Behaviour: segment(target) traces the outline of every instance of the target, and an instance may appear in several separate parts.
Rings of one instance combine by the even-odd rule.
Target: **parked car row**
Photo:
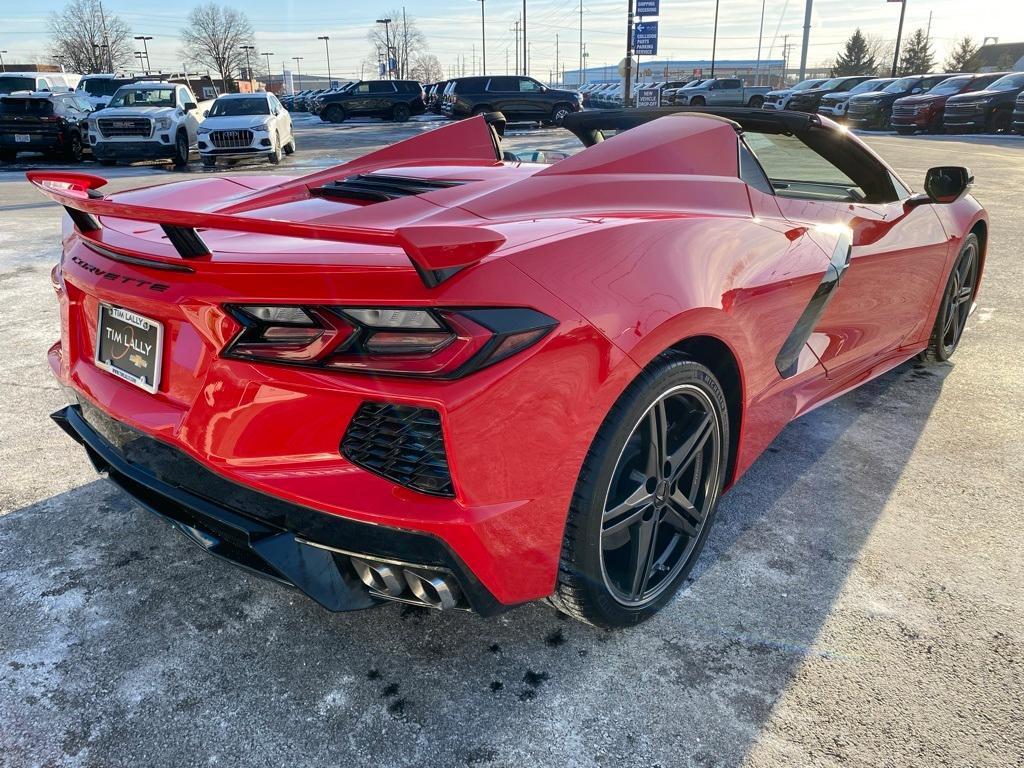
[[[1024,90],[1024,72],[999,72],[981,74],[939,73],[906,76],[899,78],[873,78],[866,76],[839,77],[824,81],[806,80],[789,89],[771,92],[766,98],[765,108],[819,113],[861,129],[891,129],[905,135],[921,131],[939,133],[1024,131],[1024,117],[1014,118],[1015,111],[1024,109],[1015,106]]]
[[[79,162],[87,151],[102,165],[143,160],[170,160],[180,168],[197,152],[205,166],[215,166],[219,159],[234,160],[262,156],[276,165],[284,154],[291,154],[296,148],[290,115],[275,95],[263,92],[220,96],[205,108],[186,85],[157,81],[134,81],[120,86],[103,109],[95,109],[87,98],[75,92],[23,91],[0,96],[0,161],[13,162],[21,152],[39,153],[68,162]]]

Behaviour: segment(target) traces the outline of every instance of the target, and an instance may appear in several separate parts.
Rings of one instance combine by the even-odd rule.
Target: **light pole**
[[[144,46],[145,64],[147,74],[151,71],[151,67],[150,60],[148,54],[148,48],[147,41],[154,38],[151,36],[140,35],[133,38],[136,40],[141,40]]]
[[[7,53],[7,50],[0,50],[0,72],[5,72],[5,65],[3,62],[3,54]]]
[[[714,79],[715,75],[715,64],[717,40],[717,33],[719,10],[719,0],[716,0],[715,7],[712,56],[711,61],[711,79]]]
[[[900,52],[900,47],[904,20],[906,7],[906,0],[901,0],[901,9],[895,48],[892,67],[890,76],[895,78],[897,71]]]
[[[267,72],[268,86],[271,75],[270,56],[275,55],[273,52],[264,52],[262,55],[266,57],[267,65]],[[281,91],[282,95],[284,92],[284,82],[282,77]]]
[[[810,31],[813,6],[813,0],[806,0],[804,25],[803,32],[802,47],[799,76],[799,82],[804,80],[808,55],[809,35]],[[898,49],[898,40],[897,42],[897,51]]]
[[[296,64],[296,68],[298,80],[298,90],[302,91],[301,72],[300,62],[305,57],[292,57]]]
[[[322,36],[318,36],[317,40],[323,40],[325,43],[325,48],[327,56],[328,82],[328,88],[330,88],[333,81],[332,79],[330,62],[329,47],[329,36],[324,35]]]
[[[386,45],[385,50],[385,71],[387,74],[389,79],[393,79],[393,74],[391,66],[391,44],[390,39],[389,26],[392,20],[389,18],[376,19],[376,23],[385,25],[385,41]]]
[[[481,75],[486,75],[486,44],[485,21],[485,0],[479,0],[481,7],[481,30],[482,48],[481,71]]]
[[[134,56],[139,62],[140,67],[145,67],[144,60],[144,53],[140,51],[134,51]]]
[[[250,51],[255,50],[255,45],[241,45],[240,48],[245,51],[246,60],[247,78],[249,84],[250,92],[252,89],[252,80],[253,82],[250,55]]]

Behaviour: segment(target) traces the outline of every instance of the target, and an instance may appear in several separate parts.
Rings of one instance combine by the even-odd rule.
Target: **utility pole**
[[[147,75],[151,70],[151,66],[149,57],[148,52],[148,48],[147,41],[154,38],[151,36],[147,36],[141,35],[133,37],[136,40],[141,40],[144,46],[145,64]]]
[[[273,52],[264,52],[262,55],[266,57],[267,66],[267,70],[268,82],[271,76],[271,71],[270,56],[275,55]],[[282,78],[281,92],[283,95],[284,91],[284,82]]]
[[[317,36],[317,40],[323,40],[325,44],[325,48],[327,60],[328,80],[328,87],[330,88],[333,81],[331,70],[329,50],[329,35]]]
[[[506,46],[505,51],[505,70],[506,76],[509,75],[509,59],[508,50]]]
[[[486,75],[487,70],[486,65],[486,43],[485,20],[485,0],[479,0],[481,7],[481,30],[482,52],[481,75]]]
[[[296,72],[298,80],[298,91],[304,90],[302,88],[301,73],[301,69],[300,62],[305,57],[292,57],[296,64]]]
[[[385,25],[385,41],[386,45],[385,52],[385,72],[388,73],[388,79],[394,79],[393,72],[391,66],[391,44],[390,39],[389,26],[392,20],[389,18],[376,19],[376,23]]]
[[[254,50],[256,46],[250,45],[243,45],[239,47],[244,50],[246,58],[247,78],[251,92],[252,89],[252,80],[253,82],[250,55],[250,51]]]
[[[557,74],[559,71],[559,35],[560,34],[556,33],[555,60],[554,72]],[[551,82],[551,79],[549,75],[549,82]]]
[[[895,78],[896,76],[900,54],[900,49],[906,6],[906,0],[901,0],[901,9],[895,48],[891,72],[890,76]]]
[[[813,0],[806,0],[804,25],[803,30],[802,48],[799,75],[798,80],[801,81],[805,78],[806,65],[808,56],[808,46],[813,4]]]
[[[623,105],[626,109],[632,106],[632,66],[634,15],[634,4],[633,0],[628,0],[626,47],[625,66],[623,96]]]
[[[529,50],[527,42],[527,7],[526,0],[523,0],[522,19],[523,49],[523,75],[528,77],[529,71]]]
[[[717,43],[717,32],[719,12],[719,0],[716,0],[715,5],[714,25],[713,36],[713,44],[711,62],[711,72],[710,74],[712,80],[715,76],[715,66]]]
[[[515,70],[519,75],[520,71],[520,52],[519,37],[520,21],[518,18],[513,27],[515,34]]]
[[[789,34],[784,35],[783,52],[783,58],[784,62],[782,75],[783,85],[785,84],[786,74],[788,68],[788,64],[790,47],[788,40]]]
[[[107,27],[105,20],[105,11],[101,0],[99,5],[101,14],[101,20],[103,35],[103,47],[107,50],[109,65],[109,71],[114,74],[114,69],[112,57],[112,53],[109,42]]]

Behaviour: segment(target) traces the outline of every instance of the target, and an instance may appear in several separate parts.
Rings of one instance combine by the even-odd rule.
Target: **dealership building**
[[[782,59],[764,59],[762,60],[715,60],[714,77],[741,77],[751,85],[759,84],[777,86],[785,80],[792,80],[797,72],[785,68],[786,62]],[[654,82],[711,76],[712,63],[710,59],[692,60],[648,60],[640,59],[634,80],[641,82]],[[580,70],[565,70],[563,81],[565,86],[576,86],[589,82],[611,82],[619,80],[618,63],[611,63],[604,66],[587,68],[582,71],[582,78]],[[805,77],[828,76],[828,69],[821,71],[809,70]]]

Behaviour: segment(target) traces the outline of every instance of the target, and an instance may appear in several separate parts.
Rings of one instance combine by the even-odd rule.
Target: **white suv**
[[[107,107],[89,116],[89,141],[93,154],[102,165],[113,165],[119,160],[170,159],[179,167],[187,164],[191,150],[196,144],[200,113],[196,98],[188,87],[175,83],[142,81],[121,86],[112,97]]]
[[[235,159],[264,155],[273,164],[279,163],[283,153],[292,154],[296,147],[290,115],[274,94],[262,93],[223,95],[217,98],[198,130],[198,147],[204,166],[213,167],[219,159]]]

